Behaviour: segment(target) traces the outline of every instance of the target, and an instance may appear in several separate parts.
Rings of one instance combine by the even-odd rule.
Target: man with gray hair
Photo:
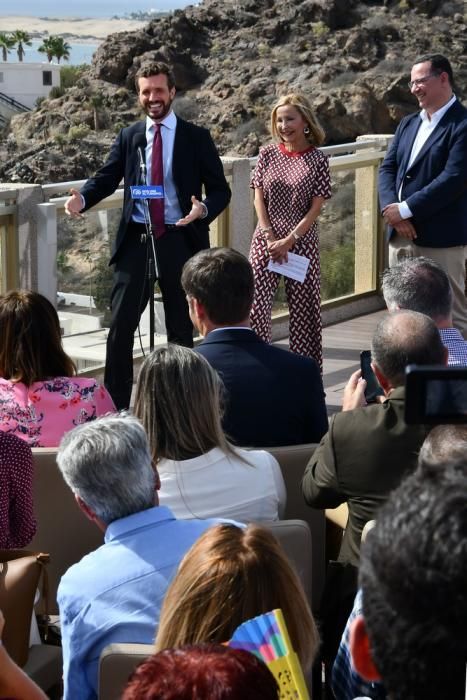
[[[183,555],[197,539],[215,520],[176,520],[169,509],[158,504],[159,477],[152,461],[145,432],[139,421],[133,416],[120,414],[105,416],[77,427],[64,436],[59,447],[57,463],[81,510],[104,533],[104,544],[71,567],[61,579],[57,595],[60,613],[64,667],[64,700],[88,700],[97,698],[97,672],[100,653],[106,645],[115,642],[153,643],[163,597]]]
[[[453,327],[452,312],[452,290],[448,276],[439,264],[429,258],[421,256],[406,258],[395,266],[385,270],[382,275],[382,289],[385,302],[390,312],[403,309],[415,311],[426,314],[434,321],[439,331],[443,343],[448,349],[448,365],[467,365],[467,344],[459,330]]]
[[[349,518],[338,560],[358,566],[361,535],[365,523],[374,518],[378,508],[406,474],[415,469],[418,451],[428,431],[422,425],[407,425],[404,419],[405,397],[405,369],[408,364],[428,365],[445,364],[447,354],[435,325],[426,315],[410,311],[399,311],[384,318],[377,327],[372,343],[373,369],[386,397],[385,401],[365,407],[364,390],[366,385],[359,370],[353,373],[345,389],[342,412],[332,417],[328,432],[308,464],[302,482],[302,491],[307,503],[314,508],[334,508],[345,502],[349,503]]]

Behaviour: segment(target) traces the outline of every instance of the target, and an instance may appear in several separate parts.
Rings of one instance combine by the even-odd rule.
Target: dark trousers
[[[150,293],[148,280],[147,263],[149,249],[147,243],[141,241],[141,235],[145,230],[142,224],[130,223],[123,243],[115,260],[113,289],[111,295],[111,323],[108,338],[104,382],[118,410],[129,408],[133,379],[133,350],[134,336],[140,317],[148,302]],[[193,254],[188,242],[185,228],[170,228],[156,243],[159,285],[162,293],[168,342],[193,347],[193,328],[189,316],[187,303],[180,282],[181,272],[184,264]]]

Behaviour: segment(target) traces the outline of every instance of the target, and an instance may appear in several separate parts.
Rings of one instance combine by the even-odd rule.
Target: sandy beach
[[[88,18],[43,19],[36,17],[14,16],[0,16],[0,32],[12,32],[16,30],[23,30],[28,32],[32,38],[42,38],[48,35],[59,35],[66,39],[78,39],[82,42],[88,41],[94,43],[102,40],[110,34],[124,31],[129,32],[137,30],[145,26],[148,22],[140,20]]]

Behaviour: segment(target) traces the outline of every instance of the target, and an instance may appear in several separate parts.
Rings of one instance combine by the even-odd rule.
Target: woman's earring
[[[310,128],[307,126],[306,126],[303,131],[304,135],[307,136],[310,134]]]

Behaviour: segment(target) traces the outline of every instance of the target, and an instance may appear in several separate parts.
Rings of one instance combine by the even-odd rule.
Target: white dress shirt
[[[420,113],[421,123],[412,147],[410,158],[407,167],[407,171],[413,163],[427,140],[433,132],[448,109],[453,105],[456,100],[456,96],[454,94],[449,101],[438,110],[432,114],[431,119],[424,108]],[[411,218],[413,215],[406,201],[399,202],[399,213],[403,219]],[[399,199],[401,195],[402,183],[399,192]]]

